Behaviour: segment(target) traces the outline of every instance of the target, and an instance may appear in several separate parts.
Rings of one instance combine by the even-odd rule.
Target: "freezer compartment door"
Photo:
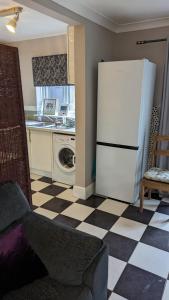
[[[136,181],[137,159],[138,150],[133,150],[117,148],[105,146],[97,145],[97,155],[96,176],[96,192],[97,194],[127,202],[131,203],[138,200],[134,198],[138,196],[135,192],[136,190]]]

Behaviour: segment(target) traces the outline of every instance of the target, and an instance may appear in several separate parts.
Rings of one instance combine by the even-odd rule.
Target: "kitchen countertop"
[[[53,133],[58,133],[71,135],[75,135],[75,128],[65,128],[49,127],[42,126],[30,125],[26,125],[26,128],[29,129],[34,130],[45,131]]]

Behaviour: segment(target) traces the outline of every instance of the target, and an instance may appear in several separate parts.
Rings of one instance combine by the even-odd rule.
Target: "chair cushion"
[[[78,286],[74,287],[70,286],[66,286],[61,284],[47,276],[43,278],[38,280],[37,280],[32,283],[17,290],[9,293],[9,294],[2,298],[2,300],[91,300],[93,299],[89,288],[83,286]]]
[[[31,210],[27,200],[24,195],[22,191],[17,183],[9,182],[2,185],[0,185],[0,232],[1,232],[9,226],[13,222],[23,217],[27,212]]]
[[[18,288],[26,284],[31,282],[36,279],[46,275],[47,271],[42,263],[38,257],[29,245],[26,238],[22,224],[17,224],[11,228],[10,228],[5,232],[0,234],[0,299],[5,294],[10,291]]]
[[[169,183],[169,171],[165,169],[157,168],[153,168],[149,169],[144,175],[144,178],[156,181],[164,182],[165,183]]]

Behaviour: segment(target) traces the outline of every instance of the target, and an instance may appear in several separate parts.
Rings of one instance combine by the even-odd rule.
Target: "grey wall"
[[[86,142],[85,146],[86,150],[86,172],[85,176],[86,180],[86,186],[90,184],[92,180],[92,171],[95,160],[96,144],[96,127],[97,105],[97,85],[98,67],[98,63],[103,59],[106,61],[110,61],[114,59],[115,53],[116,35],[112,32],[107,30],[102,27],[91,22],[88,22],[85,27],[86,29],[86,132]]]
[[[98,64],[102,59],[107,60],[113,60],[114,43],[116,35],[100,26],[97,25],[91,22],[88,22],[83,26],[75,26],[76,30],[79,27],[79,37],[75,33],[76,38],[75,65],[76,98],[76,182],[75,186],[85,187],[91,184],[93,180],[92,175],[95,162],[96,144],[96,127],[97,105],[97,86],[98,68]],[[81,47],[84,42],[85,48]],[[84,40],[82,38],[84,33]]]
[[[136,45],[136,41],[140,40],[155,39],[167,37],[169,34],[169,27],[161,27],[163,28],[158,28],[146,30],[131,32],[117,34],[117,40],[114,59],[116,60],[135,59],[147,58],[153,62],[157,64],[157,71],[155,91],[154,102],[156,105],[160,104],[162,91],[162,87],[163,71],[165,58],[166,46],[166,42],[154,43],[142,45]]]

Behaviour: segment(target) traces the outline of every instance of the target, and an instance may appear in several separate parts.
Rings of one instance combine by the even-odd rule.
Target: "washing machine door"
[[[73,172],[75,169],[75,150],[69,145],[64,145],[59,148],[58,151],[56,158],[57,159],[57,163],[61,170],[63,170],[65,172]]]

